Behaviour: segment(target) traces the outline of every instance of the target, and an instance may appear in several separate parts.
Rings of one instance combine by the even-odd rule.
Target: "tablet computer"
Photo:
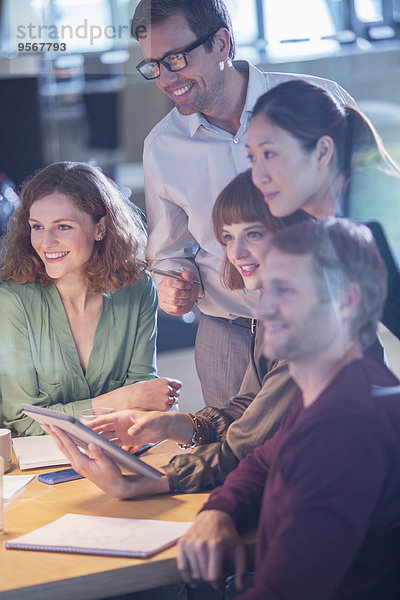
[[[115,443],[111,442],[104,437],[78,421],[75,417],[56,411],[33,405],[23,404],[22,407],[25,414],[42,424],[53,425],[58,427],[68,433],[78,446],[87,449],[89,443],[94,443],[102,449],[109,458],[132,473],[136,473],[150,478],[157,479],[162,477],[163,473],[144,462],[136,456],[119,448]]]

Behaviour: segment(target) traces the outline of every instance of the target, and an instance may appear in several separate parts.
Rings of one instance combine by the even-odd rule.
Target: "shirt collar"
[[[266,91],[265,80],[263,73],[256,67],[244,60],[234,61],[234,68],[241,72],[249,72],[249,77],[248,86],[244,108],[240,120],[242,124],[246,125],[255,103],[259,96]],[[202,126],[211,131],[216,131],[216,130],[201,113],[197,112],[187,116],[189,126],[190,136],[193,137],[200,126]]]
[[[247,113],[251,114],[257,100],[262,94],[266,92],[266,83],[264,74],[256,67],[246,61],[235,61],[235,66],[239,71],[248,70],[249,78],[246,98],[244,107],[242,117]]]
[[[197,131],[200,126],[202,126],[211,131],[213,130],[212,126],[202,114],[198,112],[186,116],[188,120],[189,126],[190,136],[193,137]]]

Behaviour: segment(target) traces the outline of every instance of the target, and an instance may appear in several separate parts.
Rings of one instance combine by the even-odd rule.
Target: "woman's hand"
[[[182,385],[181,381],[171,378],[163,377],[145,381],[138,382],[125,387],[129,390],[128,406],[124,408],[140,408],[146,410],[150,410],[167,411],[171,409],[173,405],[177,403]]]
[[[120,446],[127,446],[131,447],[135,445],[132,438],[128,433],[129,428],[132,426],[133,422],[131,417],[135,412],[131,410],[124,410],[100,416],[87,423],[87,426]],[[153,440],[148,439],[146,443],[152,442]],[[142,411],[136,411],[141,414]]]
[[[88,426],[97,432],[121,446],[126,446],[133,447],[137,449],[145,443],[155,442],[159,442],[165,439],[171,439],[185,443],[191,440],[193,433],[193,427],[191,421],[183,413],[168,413],[157,411],[142,411],[126,410],[101,416],[90,422]]]
[[[112,391],[91,399],[93,408],[102,407],[111,407],[118,411],[129,409],[135,409],[168,411],[177,403],[182,385],[181,381],[171,378],[163,377],[139,382],[118,388]]]
[[[59,428],[44,426],[45,430],[52,435],[58,447],[69,460],[73,468],[82,475],[89,479],[107,493],[116,498],[122,499],[169,492],[169,486],[166,477],[158,480],[149,478],[139,475],[122,475],[118,466],[106,456],[104,452],[96,445],[91,443],[88,448],[89,456],[82,453],[69,435]]]

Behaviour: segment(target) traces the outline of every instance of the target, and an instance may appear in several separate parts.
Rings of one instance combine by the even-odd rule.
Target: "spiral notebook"
[[[191,522],[182,522],[106,517],[68,513],[58,519],[36,530],[4,543],[5,547],[9,549],[31,550],[86,554],[92,554],[139,558],[147,558],[175,544],[180,537],[191,527]]]

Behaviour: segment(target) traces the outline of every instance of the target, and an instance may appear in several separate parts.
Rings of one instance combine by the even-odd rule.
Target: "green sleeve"
[[[18,295],[12,293],[4,286],[0,286],[0,311],[2,324],[0,328],[0,377],[4,419],[4,424],[8,427],[15,429],[19,435],[37,435],[44,434],[41,425],[22,413],[22,404],[26,403],[49,407],[51,403],[49,395],[39,388],[36,369],[34,365],[24,307]],[[70,402],[70,406],[60,404],[51,407],[72,414],[71,408],[74,403]],[[90,401],[80,401],[75,409],[76,414],[84,408],[90,407]]]

